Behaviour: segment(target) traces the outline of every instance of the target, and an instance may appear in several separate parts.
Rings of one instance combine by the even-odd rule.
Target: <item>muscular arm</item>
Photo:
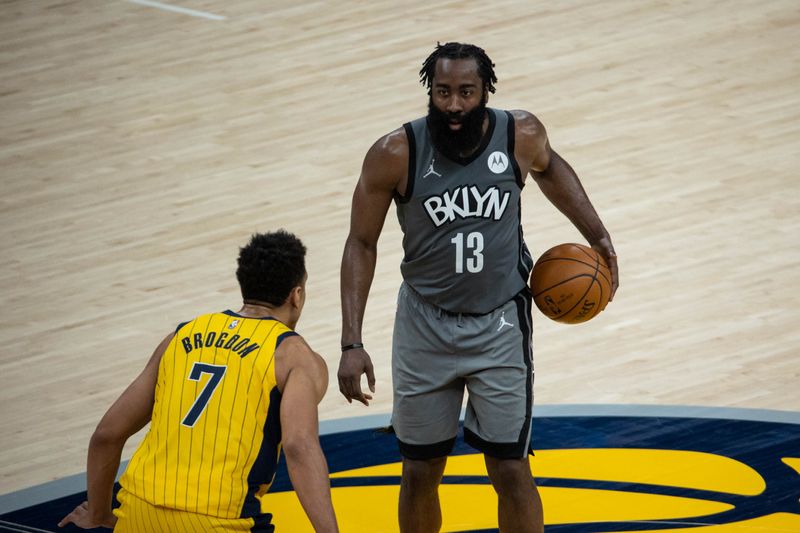
[[[380,139],[370,148],[363,163],[361,175],[355,189],[352,200],[350,230],[344,249],[341,267],[342,346],[362,341],[362,326],[367,299],[373,278],[377,257],[377,244],[393,194],[406,177],[408,162],[408,142],[402,128]],[[367,405],[372,396],[361,391],[361,374],[366,373],[370,390],[374,392],[375,380],[371,361],[366,351],[361,348],[344,352],[340,361],[338,377],[341,392],[350,403],[354,399]]]
[[[112,513],[112,497],[114,481],[119,467],[122,450],[127,439],[145,426],[151,418],[160,359],[174,334],[170,334],[158,345],[141,374],[134,380],[104,415],[90,439],[87,464],[87,483],[88,501],[79,506],[59,523],[59,528],[71,522],[83,528],[90,528],[102,526],[113,527],[117,519]]]
[[[541,190],[551,203],[564,214],[581,233],[591,246],[605,258],[610,268],[612,276],[611,300],[618,286],[617,258],[609,235],[586,193],[577,175],[570,165],[551,148],[544,127],[536,117],[526,112],[514,111],[517,128],[518,148],[515,153],[519,159],[530,163],[527,168]]]
[[[276,356],[277,361],[278,385],[282,392],[280,411],[283,450],[286,455],[287,467],[293,487],[315,531],[328,533],[337,532],[338,528],[331,498],[327,463],[319,443],[317,406],[323,397],[327,388],[328,378],[327,368],[322,358],[311,350],[301,337],[290,337],[282,343]]]

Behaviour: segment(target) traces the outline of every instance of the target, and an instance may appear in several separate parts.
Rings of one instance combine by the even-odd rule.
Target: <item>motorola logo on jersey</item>
[[[496,174],[500,174],[505,171],[508,167],[508,158],[504,152],[496,151],[488,156],[487,163],[488,167],[492,172]]]
[[[508,205],[510,192],[502,192],[497,186],[492,186],[482,192],[476,185],[458,187],[452,191],[445,191],[440,195],[435,195],[426,199],[423,204],[429,217],[437,228],[446,223],[452,222],[458,218],[462,219],[471,218],[480,218],[500,220]]]

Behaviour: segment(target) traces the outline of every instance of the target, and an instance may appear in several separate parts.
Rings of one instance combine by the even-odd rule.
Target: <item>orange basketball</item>
[[[562,323],[575,324],[590,320],[602,311],[607,305],[611,292],[611,274],[604,258],[591,248],[580,244],[568,243],[555,246],[544,253],[536,262],[531,273],[530,285],[535,303],[539,310],[549,318]]]

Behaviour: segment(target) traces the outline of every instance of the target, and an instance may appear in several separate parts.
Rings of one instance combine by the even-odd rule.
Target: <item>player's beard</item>
[[[427,120],[434,146],[444,155],[452,160],[457,160],[469,155],[477,149],[483,137],[483,126],[486,113],[486,106],[485,101],[471,111],[462,113],[450,113],[440,110],[434,106],[431,100],[429,102]],[[450,120],[456,117],[461,124],[461,128],[455,131],[450,129]]]

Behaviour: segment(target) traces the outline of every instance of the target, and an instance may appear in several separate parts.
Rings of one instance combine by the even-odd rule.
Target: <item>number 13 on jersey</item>
[[[462,274],[465,270],[470,273],[477,273],[482,271],[484,263],[483,248],[484,250],[484,239],[482,233],[478,232],[471,232],[465,237],[463,233],[458,233],[452,238],[450,242],[455,245],[455,273]]]

